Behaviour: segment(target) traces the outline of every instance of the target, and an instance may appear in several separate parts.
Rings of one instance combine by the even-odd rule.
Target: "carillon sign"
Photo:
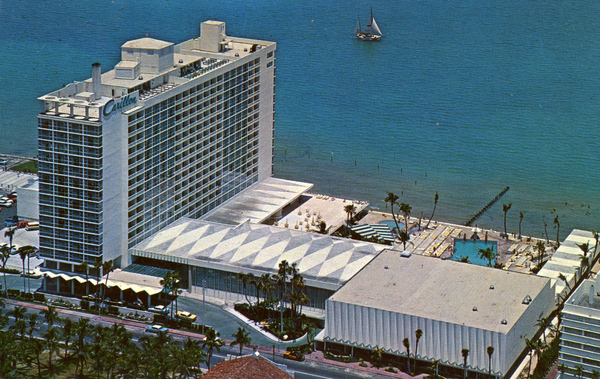
[[[102,112],[104,117],[107,117],[114,113],[118,111],[122,112],[131,106],[137,104],[138,100],[138,93],[137,91],[117,99],[112,99],[108,101],[104,107]]]

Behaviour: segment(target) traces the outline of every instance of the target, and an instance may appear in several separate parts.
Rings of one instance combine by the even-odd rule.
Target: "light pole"
[[[205,323],[205,315],[206,311],[205,302],[205,291],[207,282],[206,279],[203,279],[202,282],[202,287],[203,301],[203,305],[202,324],[202,332],[204,335]]]

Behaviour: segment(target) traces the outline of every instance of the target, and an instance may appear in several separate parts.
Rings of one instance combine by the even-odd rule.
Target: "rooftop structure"
[[[284,365],[278,365],[256,353],[253,355],[235,358],[221,362],[216,365],[201,377],[205,379],[291,379],[292,377],[287,372]]]
[[[556,295],[563,295],[568,291],[568,287],[572,288],[582,274],[581,259],[584,255],[583,250],[577,245],[583,245],[587,244],[589,248],[589,252],[587,253],[588,261],[591,262],[595,259],[598,253],[596,250],[596,241],[592,232],[574,229],[558,248],[549,260],[538,273],[537,275],[553,279],[556,283]],[[567,279],[568,285],[558,276],[562,274]]]
[[[144,259],[148,261],[174,262],[190,268],[191,274],[190,290],[194,291],[202,286],[202,280],[207,278],[206,288],[244,294],[243,288],[236,277],[237,273],[252,273],[256,276],[276,273],[280,262],[285,259],[289,264],[296,263],[298,271],[305,279],[310,303],[306,306],[323,310],[325,306],[325,300],[374,258],[385,246],[296,230],[246,222],[236,226],[183,218],[133,247],[130,251],[132,260]]]
[[[496,350],[492,359],[492,371],[499,375],[504,375],[525,347],[522,335],[534,335],[537,320],[548,315],[554,304],[554,293],[549,279],[475,265],[417,255],[402,258],[399,252],[386,250],[376,257],[328,300],[326,306],[326,328],[319,337],[327,346],[336,345],[366,349],[373,349],[377,346],[392,354],[404,355],[403,337],[408,337],[411,341],[417,328],[423,330],[423,339],[419,344],[419,354],[421,359],[433,361],[438,358],[444,365],[459,366],[464,363],[460,351],[464,348],[470,349],[469,366],[473,371],[488,371],[487,346],[494,346]]]
[[[75,264],[85,261],[91,264],[97,259],[112,261],[117,268],[128,266],[126,250],[182,217],[201,217],[249,187],[269,178],[272,174],[273,123],[275,43],[227,36],[224,22],[210,21],[202,23],[200,37],[176,44],[145,37],[127,42],[121,46],[121,60],[113,70],[102,73],[99,63],[92,66],[92,78],[71,84],[39,98],[42,107],[39,115],[40,249],[46,268],[73,272]],[[61,291],[51,282],[48,291]]]
[[[562,312],[562,326],[561,345],[559,357],[559,364],[565,365],[564,379],[574,379],[584,377],[593,377],[592,371],[600,372],[600,277],[596,276],[596,280],[585,280],[571,295],[564,304]],[[581,376],[576,372],[579,365],[582,370]]]

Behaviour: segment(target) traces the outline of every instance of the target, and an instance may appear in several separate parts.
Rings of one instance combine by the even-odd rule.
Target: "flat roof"
[[[297,199],[305,192],[312,188],[313,184],[270,177],[255,184],[233,197],[223,204],[205,215],[201,219],[206,221],[236,225],[248,220],[253,223],[260,223],[266,220],[289,204]]]
[[[285,259],[289,264],[296,263],[300,274],[305,278],[308,285],[334,290],[353,276],[383,250],[384,246],[377,244],[352,240],[320,234],[287,229],[261,224],[253,224],[247,221],[236,226],[182,218],[130,249],[132,255],[234,272],[276,273],[280,262]]]
[[[549,283],[549,279],[526,274],[413,254],[410,258],[401,257],[399,251],[385,250],[374,259],[332,296],[328,301],[347,303],[456,324],[504,333],[508,333],[514,324],[528,307],[522,302],[528,295],[534,300]],[[504,325],[500,322],[504,319],[508,322]]]
[[[174,45],[173,43],[167,42],[160,40],[147,37],[137,39],[126,42],[122,45],[122,48],[130,48],[157,49],[161,49],[168,46]]]
[[[546,264],[542,268],[537,275],[557,280],[556,281],[556,293],[559,294],[566,288],[565,282],[558,277],[561,273],[570,283],[581,264],[581,257],[583,257],[583,252],[578,245],[588,243],[589,247],[588,258],[595,256],[594,247],[595,249],[595,240],[592,232],[576,229],[574,229],[558,248]]]

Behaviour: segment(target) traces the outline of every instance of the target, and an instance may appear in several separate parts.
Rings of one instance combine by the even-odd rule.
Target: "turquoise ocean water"
[[[69,82],[91,77],[91,64],[98,60],[106,71],[119,61],[121,43],[146,36],[177,42],[197,36],[200,20],[213,19],[226,21],[228,34],[277,41],[275,176],[315,183],[315,192],[370,201],[373,207],[386,209],[382,200],[388,190],[396,193],[413,207],[413,214],[430,214],[436,190],[440,197],[436,213],[440,220],[465,223],[507,185],[511,190],[477,222],[480,227],[503,228],[502,204],[513,203],[508,215],[509,230],[516,231],[519,211],[524,212],[523,231],[541,237],[546,217],[550,238],[557,236],[552,221],[558,213],[563,237],[573,228],[600,229],[600,201],[596,184],[600,181],[600,145],[597,132],[600,117],[600,27],[600,3],[583,2],[504,0],[446,2],[441,0],[316,2],[259,0],[189,1],[154,0],[74,1],[22,1],[0,2],[0,153],[36,155],[36,98]],[[352,33],[358,15],[365,25],[370,5],[385,36],[381,43],[357,42]]]

